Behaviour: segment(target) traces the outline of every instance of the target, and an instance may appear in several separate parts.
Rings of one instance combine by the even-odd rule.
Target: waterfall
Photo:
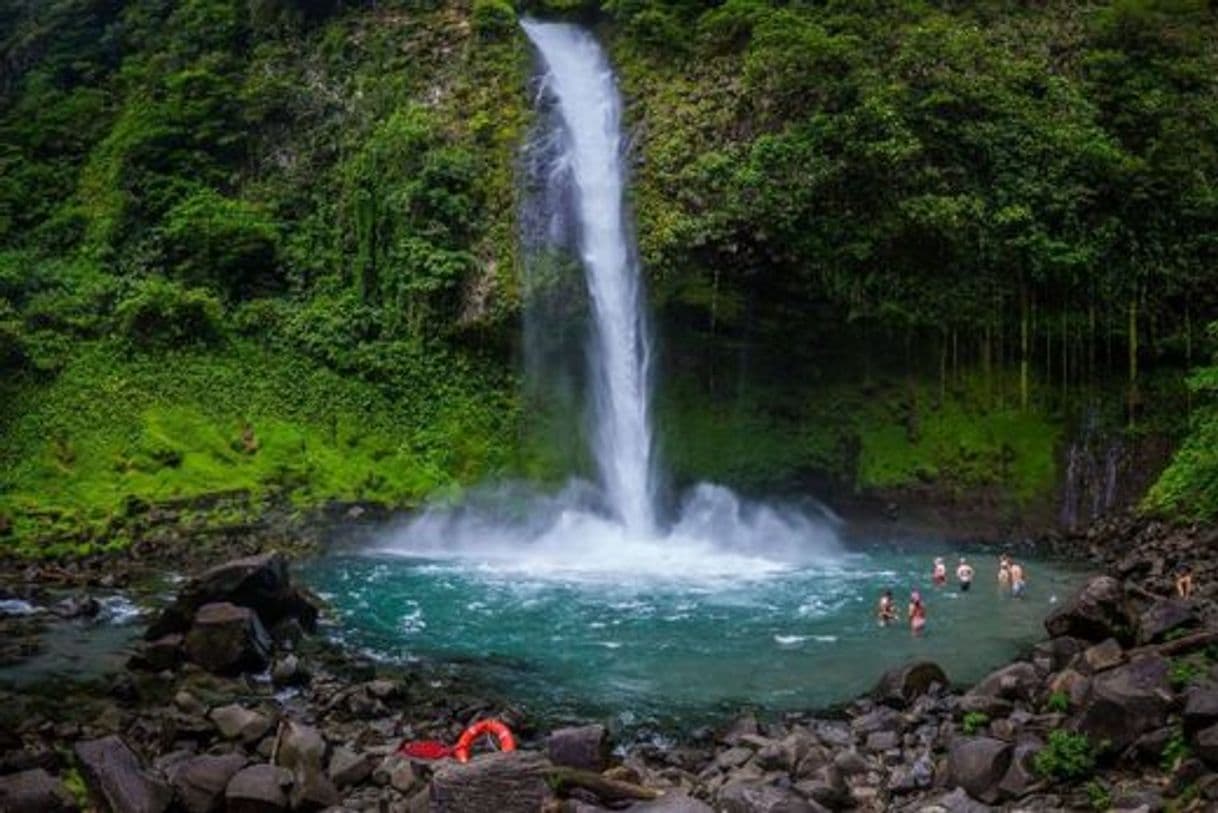
[[[606,56],[590,34],[574,25],[526,20],[522,26],[545,63],[545,90],[555,98],[563,137],[558,166],[570,173],[577,227],[576,240],[585,275],[593,317],[588,352],[593,453],[609,507],[629,532],[640,537],[654,534],[656,522],[653,477],[653,443],[649,404],[650,339],[645,319],[637,255],[628,238],[623,200],[625,179],[620,131],[620,101]]]

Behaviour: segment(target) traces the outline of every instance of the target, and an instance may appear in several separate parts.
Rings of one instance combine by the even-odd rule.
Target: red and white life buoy
[[[456,745],[452,750],[452,756],[462,763],[468,762],[472,745],[481,736],[488,735],[496,738],[500,750],[505,752],[514,751],[516,747],[515,739],[510,730],[504,723],[495,719],[487,719],[475,722],[462,733]]]

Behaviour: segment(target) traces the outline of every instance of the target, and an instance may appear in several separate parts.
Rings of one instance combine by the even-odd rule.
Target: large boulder
[[[291,585],[287,558],[277,551],[230,561],[212,568],[190,580],[172,603],[149,628],[146,637],[150,640],[172,633],[186,633],[199,607],[214,603],[230,603],[253,610],[268,629],[285,619],[295,617],[306,630],[315,630],[318,611],[310,599]]]
[[[1043,748],[1043,742],[1034,738],[1025,738],[1014,745],[1010,765],[999,786],[1000,792],[1006,797],[1021,798],[1033,790],[1041,780],[1035,769],[1034,762],[1035,754]]]
[[[297,809],[306,806],[315,806],[318,810],[337,803],[339,796],[325,769],[326,742],[316,728],[297,722],[287,722],[283,729],[276,763],[288,771],[293,780],[291,795],[292,808]]]
[[[116,735],[78,743],[74,749],[82,777],[92,797],[115,813],[164,813],[172,799],[172,790],[168,784],[145,771],[135,753]]]
[[[1198,732],[1194,738],[1193,747],[1196,755],[1212,766],[1218,765],[1218,723]]]
[[[213,709],[209,716],[223,737],[227,739],[239,740],[246,744],[255,743],[268,734],[275,722],[268,716],[235,704],[230,704]]]
[[[1093,642],[1098,642],[1110,637],[1127,640],[1131,635],[1132,621],[1125,592],[1121,582],[1111,576],[1098,576],[1093,578],[1076,593],[1046,618],[1045,627],[1052,638],[1067,636]]]
[[[1087,735],[1095,743],[1107,742],[1118,752],[1134,742],[1143,734],[1164,726],[1172,697],[1168,676],[1169,670],[1168,663],[1156,654],[1135,659],[1126,665],[1101,673],[1093,678],[1079,714],[1073,724],[1076,730]]]
[[[205,755],[190,757],[174,764],[168,771],[169,779],[181,807],[188,813],[218,813],[225,808],[225,792],[231,780],[248,762],[241,754],[231,753],[222,755]]]
[[[1200,626],[1202,622],[1195,606],[1192,602],[1175,599],[1162,599],[1155,602],[1139,616],[1137,627],[1137,641],[1142,645],[1161,642],[1172,632],[1194,629]]]
[[[36,768],[0,777],[0,809],[6,813],[58,813],[76,810],[77,806],[72,796],[59,781],[40,768]]]
[[[1013,701],[1019,700],[1030,701],[1034,698],[1041,684],[1041,674],[1032,664],[1025,662],[1015,662],[999,669],[990,674],[970,690],[969,694],[1000,698]]]
[[[590,771],[600,772],[607,767],[610,750],[610,741],[605,727],[600,725],[588,725],[558,729],[548,736],[546,743],[548,757],[552,763]]]
[[[1218,689],[1207,687],[1193,687],[1186,696],[1185,705],[1182,716],[1184,731],[1190,735],[1202,729],[1218,723]]]
[[[953,783],[963,789],[973,798],[989,803],[996,802],[1001,793],[999,787],[1010,767],[1013,756],[1013,747],[1011,743],[987,737],[962,737],[954,741],[950,747],[948,764],[950,776]]]
[[[185,639],[185,651],[191,661],[214,673],[221,674],[235,674],[245,671],[262,671],[270,661],[271,641],[257,614],[248,608],[225,602],[202,605],[196,614],[190,630]]]
[[[265,764],[258,764],[243,769],[236,773],[229,782],[225,790],[226,813],[280,813],[289,809],[288,789],[292,783],[292,778],[289,772],[276,766]]]
[[[934,684],[946,687],[949,681],[942,668],[932,661],[920,660],[901,665],[888,670],[881,678],[871,694],[877,701],[899,708],[903,708],[919,696],[927,693]]]
[[[826,809],[819,804],[804,798],[793,790],[772,785],[757,781],[731,781],[724,785],[719,791],[716,809],[722,813],[820,813]]]
[[[550,763],[537,752],[514,751],[489,754],[476,757],[467,763],[448,762],[440,766],[433,775],[430,790],[430,810],[434,813],[536,813],[551,797],[546,770]]]

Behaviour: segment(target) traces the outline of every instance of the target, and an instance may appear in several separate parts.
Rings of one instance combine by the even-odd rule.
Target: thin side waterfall
[[[546,90],[554,95],[565,138],[558,166],[571,174],[580,256],[586,277],[593,319],[588,351],[594,454],[608,505],[629,532],[639,536],[653,535],[656,528],[655,490],[653,484],[653,444],[649,402],[650,339],[643,308],[640,275],[635,252],[628,239],[623,202],[625,173],[620,136],[620,101],[606,56],[590,34],[574,25],[526,20],[522,26],[544,61]]]

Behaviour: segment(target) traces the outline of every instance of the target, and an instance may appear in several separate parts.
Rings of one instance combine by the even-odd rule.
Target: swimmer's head
[[[916,602],[921,602],[921,596],[919,591],[915,589],[911,593],[911,601]]]

